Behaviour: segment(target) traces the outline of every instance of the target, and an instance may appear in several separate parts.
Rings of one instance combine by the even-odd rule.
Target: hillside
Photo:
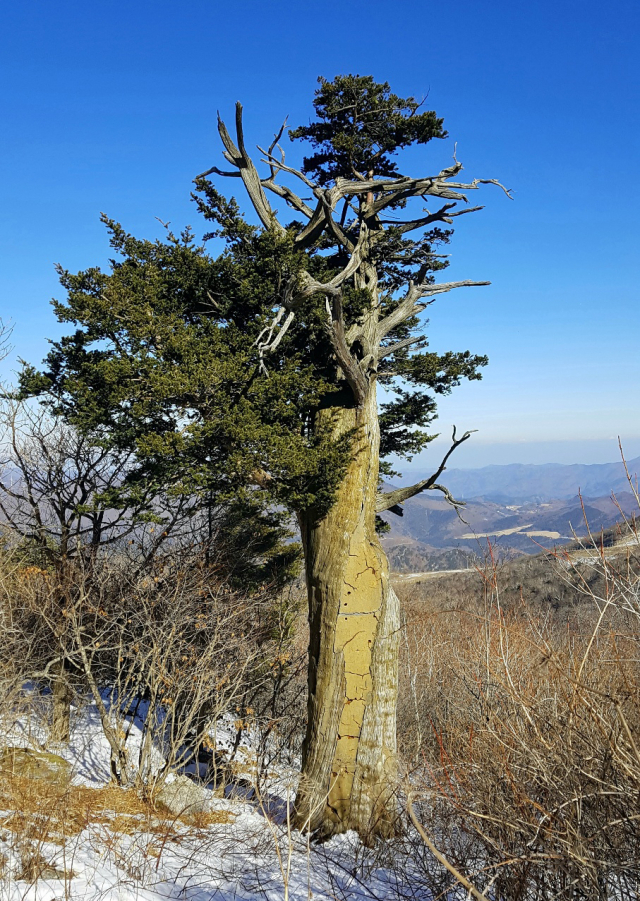
[[[599,465],[491,466],[476,470],[450,470],[441,479],[458,499],[465,500],[460,517],[439,492],[429,492],[412,498],[404,504],[402,517],[386,512],[383,517],[391,527],[383,542],[395,572],[433,571],[464,568],[483,556],[489,540],[495,547],[495,553],[504,560],[524,554],[529,555],[572,541],[574,537],[611,528],[624,517],[638,515],[638,502],[621,463]],[[633,474],[640,469],[640,457],[628,463],[629,472]]]
[[[622,460],[613,463],[588,465],[578,464],[554,464],[534,465],[525,464],[491,465],[477,469],[448,469],[443,480],[454,496],[464,499],[480,497],[503,503],[520,502],[542,502],[554,499],[570,500],[580,493],[584,496],[599,497],[630,490]],[[640,472],[640,456],[626,463],[631,477]],[[418,481],[431,473],[414,473],[411,480]]]
[[[608,591],[605,581],[603,561],[606,565],[609,583],[636,584],[640,569],[640,541],[633,527],[620,523],[589,540],[573,541],[557,551],[544,551],[532,556],[526,555],[510,560],[492,562],[488,555],[476,559],[475,565],[456,571],[396,573],[393,578],[400,597],[414,612],[419,609],[421,600],[428,598],[430,605],[443,610],[449,608],[472,610],[482,608],[491,586],[497,586],[503,611],[517,612],[524,609],[565,621],[569,614],[580,616],[583,608],[593,610],[593,604],[584,602],[588,596],[606,598]]]

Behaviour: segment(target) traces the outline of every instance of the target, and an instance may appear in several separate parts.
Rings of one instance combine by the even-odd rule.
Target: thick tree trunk
[[[391,832],[395,815],[397,662],[399,637],[398,599],[389,583],[388,563],[375,530],[375,506],[378,483],[379,428],[374,382],[363,408],[325,410],[319,415],[331,419],[336,436],[355,428],[354,453],[331,510],[322,518],[304,517],[301,522],[306,568],[310,622],[308,725],[303,750],[302,776],[296,804],[298,825],[324,837],[353,828],[364,838]]]

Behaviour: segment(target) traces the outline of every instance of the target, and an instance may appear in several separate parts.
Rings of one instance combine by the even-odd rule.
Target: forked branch
[[[213,166],[197,177],[203,178],[213,173],[226,177],[241,177],[254,207],[264,227],[284,231],[267,199],[265,191],[270,191],[285,201],[289,206],[309,220],[296,237],[296,245],[309,246],[325,231],[350,252],[354,245],[344,228],[344,222],[334,220],[334,212],[339,204],[346,200],[348,206],[356,198],[360,204],[360,214],[367,218],[376,217],[385,209],[401,205],[410,198],[433,196],[449,202],[438,210],[417,219],[400,221],[395,225],[403,234],[439,221],[450,222],[455,217],[482,209],[478,207],[452,211],[458,201],[467,202],[466,191],[477,190],[480,185],[491,184],[498,186],[511,198],[511,192],[495,179],[475,179],[466,183],[449,181],[463,169],[462,164],[455,160],[454,164],[441,170],[437,175],[419,178],[367,178],[361,175],[355,179],[338,178],[332,187],[324,188],[311,180],[300,170],[286,164],[284,151],[278,143],[286,125],[286,120],[275,136],[268,149],[258,148],[270,170],[269,178],[261,179],[245,147],[242,117],[242,104],[236,103],[236,143],[232,140],[224,122],[218,114],[218,128],[224,148],[223,156],[236,170],[226,171]],[[280,171],[291,175],[312,192],[316,205],[314,209],[289,187],[275,182]],[[280,160],[273,154],[276,147],[280,155]]]
[[[494,179],[475,179],[467,183],[451,181],[463,168],[457,160],[434,176],[419,178],[374,178],[354,173],[359,177],[352,179],[338,177],[333,185],[325,188],[309,179],[302,171],[286,164],[284,151],[279,143],[286,120],[266,150],[258,147],[269,170],[269,177],[261,179],[245,146],[241,103],[237,103],[235,120],[236,142],[232,139],[224,122],[218,114],[218,129],[224,147],[223,156],[234,168],[228,172],[213,166],[199,177],[214,173],[227,177],[241,177],[251,202],[264,228],[286,234],[267,198],[266,191],[271,191],[308,220],[295,237],[296,245],[303,248],[314,244],[324,234],[344,249],[348,256],[348,264],[326,284],[320,283],[307,273],[295,276],[287,285],[280,305],[256,340],[262,372],[266,372],[265,357],[278,347],[293,322],[295,311],[301,300],[317,294],[325,296],[329,313],[326,328],[334,351],[357,397],[361,399],[364,368],[351,353],[351,347],[361,331],[359,324],[345,331],[341,313],[336,317],[336,299],[343,284],[357,272],[386,225],[393,225],[402,234],[428,226],[435,222],[451,222],[453,218],[483,208],[479,207],[453,210],[458,201],[468,202],[464,191],[474,190],[483,184],[496,184],[511,196],[506,188]],[[427,268],[426,264],[394,310],[378,323],[375,333],[378,346],[369,346],[369,355],[379,361],[378,350],[387,336],[401,323],[423,311],[436,296],[458,287],[489,285],[487,281],[465,281],[435,284],[426,281]],[[407,199],[432,196],[448,201],[439,208],[416,219],[387,223],[377,218],[382,210],[402,206]],[[281,172],[297,179],[312,195],[315,207],[286,186],[275,182]],[[360,220],[360,229],[345,226],[345,216],[349,207]],[[383,356],[411,345],[410,341],[384,349]],[[333,215],[340,203],[343,209],[338,221]],[[378,227],[372,231],[368,226],[374,219]]]
[[[402,515],[401,504],[408,499],[426,490],[437,490],[443,493],[447,501],[457,510],[466,505],[464,501],[457,500],[453,497],[448,489],[437,481],[445,470],[447,462],[455,450],[468,439],[475,430],[469,430],[460,438],[456,438],[456,427],[453,426],[452,443],[437,469],[430,477],[410,486],[379,494],[377,498],[376,512],[380,513],[396,507],[393,511],[398,515]]]
[[[464,281],[435,284],[410,282],[409,288],[404,298],[390,314],[380,321],[377,328],[378,340],[380,341],[395,328],[407,319],[423,311],[433,301],[423,301],[428,297],[434,297],[439,294],[446,293],[456,288],[465,287],[487,286],[492,284],[488,281],[482,281],[464,280]]]
[[[237,102],[235,121],[237,146],[232,139],[224,122],[218,113],[218,129],[224,148],[223,154],[226,160],[239,171],[226,172],[213,167],[203,173],[199,178],[203,178],[212,173],[228,176],[241,177],[251,201],[264,227],[284,233],[284,228],[277,220],[275,214],[266,197],[259,174],[245,147],[242,114],[243,108],[241,103]]]
[[[309,273],[303,272],[293,277],[287,284],[283,303],[275,312],[270,324],[261,331],[255,343],[259,353],[261,371],[266,374],[265,356],[277,348],[293,321],[296,309],[302,301],[316,295],[323,295],[327,298],[341,298],[341,286],[356,270],[360,263],[360,254],[356,251],[351,257],[347,266],[328,283],[322,283],[313,278]],[[346,353],[353,362],[346,340],[340,304],[339,318],[334,321],[330,313],[330,322],[327,327],[335,352],[342,357],[341,365],[346,366]]]

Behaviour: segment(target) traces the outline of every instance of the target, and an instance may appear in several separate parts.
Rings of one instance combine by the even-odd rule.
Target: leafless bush
[[[11,606],[7,601],[13,596],[19,587],[18,566],[0,549],[0,630],[3,651],[0,655],[0,735],[10,732],[23,713],[26,705],[24,697],[23,686],[28,677],[30,640],[23,632]],[[0,530],[0,544],[3,538]]]
[[[482,575],[486,608],[449,610],[408,601],[400,733],[405,754],[413,769],[409,791],[416,793],[416,815],[429,841],[451,869],[437,863],[429,852],[422,872],[431,888],[513,901],[554,898],[590,899],[636,898],[640,883],[640,759],[640,586],[637,537],[632,527],[614,548],[601,548],[593,535],[580,549],[556,557],[555,579],[569,578],[580,595],[579,616],[567,617],[563,627],[544,611],[528,609],[524,602],[506,612],[501,605],[500,571],[489,567]],[[474,889],[464,888],[452,872],[457,871]],[[597,579],[585,575],[585,568],[594,570]]]
[[[9,338],[14,327],[0,317],[0,360],[6,358],[12,349],[9,343]]]
[[[155,505],[152,489],[143,490],[135,495],[122,493],[133,459],[132,453],[116,453],[100,445],[99,436],[84,435],[52,416],[35,403],[18,401],[6,396],[0,404],[0,516],[4,522],[5,540],[20,550],[24,562],[48,568],[64,567],[69,559],[82,555],[87,561],[111,545],[121,545],[126,538],[135,535],[139,561],[150,555],[170,536],[177,520],[185,517],[186,500],[180,499],[171,505]],[[163,524],[150,537],[141,526],[148,519],[156,519]]]
[[[7,639],[1,666],[14,666],[17,682],[29,679],[52,690],[51,740],[69,740],[71,701],[89,691],[98,707],[111,748],[113,774],[127,783],[132,773],[125,746],[129,729],[115,710],[146,710],[144,753],[137,772],[147,779],[152,749],[161,730],[169,746],[167,766],[173,766],[188,735],[198,745],[205,722],[214,721],[223,704],[233,704],[243,728],[259,714],[265,720],[263,758],[284,718],[282,704],[296,667],[291,654],[292,604],[281,591],[295,567],[296,546],[281,543],[286,533],[276,514],[260,509],[251,497],[219,504],[212,490],[195,496],[175,495],[168,489],[127,485],[134,458],[105,449],[97,436],[83,435],[37,406],[5,397],[0,411],[0,517],[4,518],[1,550],[6,564],[0,574],[0,611]]]
[[[225,711],[236,711],[239,731],[256,711],[251,705],[253,698],[272,699],[282,681],[289,656],[287,631],[280,627],[282,600],[270,587],[252,593],[234,590],[199,550],[181,550],[155,557],[153,565],[142,572],[132,570],[126,557],[105,556],[87,566],[78,558],[63,571],[52,572],[34,566],[20,568],[17,588],[1,607],[12,617],[20,634],[29,635],[33,679],[47,680],[52,672],[65,674],[66,701],[88,690],[98,710],[111,751],[112,775],[121,783],[150,787],[172,769],[187,764],[205,741],[210,745],[208,758],[215,764],[215,740],[210,737],[211,728]],[[144,737],[134,756],[131,747],[132,721],[137,716]]]

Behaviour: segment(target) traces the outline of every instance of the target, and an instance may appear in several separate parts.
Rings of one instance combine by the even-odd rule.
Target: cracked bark
[[[374,383],[363,406],[320,411],[319,417],[330,420],[336,436],[356,428],[354,454],[330,513],[317,520],[311,515],[301,518],[309,600],[310,646],[308,725],[303,750],[303,774],[296,803],[297,823],[322,837],[355,828],[361,835],[387,834],[392,830],[395,810],[389,796],[396,783],[396,713],[399,612],[397,596],[390,586],[388,563],[375,530],[375,513],[378,472],[379,433]]]

